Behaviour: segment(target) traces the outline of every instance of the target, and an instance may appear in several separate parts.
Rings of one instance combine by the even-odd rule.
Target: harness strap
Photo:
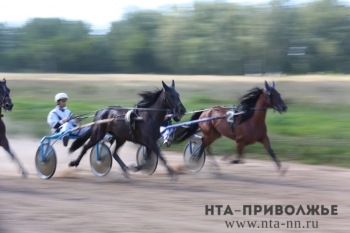
[[[240,105],[236,106],[233,106],[232,109],[233,114],[232,118],[232,122],[228,122],[229,127],[231,130],[232,135],[235,137],[236,137],[234,130],[235,126],[235,117],[239,115],[244,114],[244,111],[242,110],[242,106]]]
[[[236,108],[233,107],[232,110],[234,114],[232,118],[232,122],[228,122],[229,127],[231,130],[231,132],[234,138],[236,137],[235,134],[234,130],[235,124],[235,112]]]
[[[133,110],[129,110],[125,115],[125,122],[128,124],[130,124],[132,121]]]
[[[135,119],[139,117],[135,110],[129,110],[125,115],[125,122],[129,127],[129,134],[131,134],[132,140],[132,142],[136,144],[136,134],[135,136],[136,121]]]

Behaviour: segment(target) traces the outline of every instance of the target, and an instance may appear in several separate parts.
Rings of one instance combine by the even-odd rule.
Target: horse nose
[[[288,108],[287,106],[283,106],[282,110],[284,111],[282,112],[286,112]]]
[[[5,109],[12,110],[13,106],[13,104],[6,103],[5,105]]]
[[[186,110],[183,106],[180,111],[181,115],[184,115],[186,112]]]

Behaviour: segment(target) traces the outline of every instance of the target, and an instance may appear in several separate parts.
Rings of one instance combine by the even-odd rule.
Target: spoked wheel
[[[199,144],[195,142],[188,142],[185,147],[184,150],[183,154],[184,158],[184,162],[188,170],[192,172],[199,172],[205,164],[206,154],[204,150],[202,154],[199,158],[198,152],[199,154],[199,150],[200,144]]]
[[[152,151],[153,152],[149,155],[147,155],[147,152],[146,147],[142,146],[141,145],[137,151],[137,157],[136,155],[137,165],[140,166],[140,165],[142,166],[142,170],[141,170],[144,174],[151,175],[154,173],[157,167],[158,161],[158,156]]]
[[[97,154],[97,150],[95,145],[91,150],[90,157],[90,163],[92,171],[96,176],[104,176],[108,174],[111,169],[112,165],[112,156],[108,146],[103,143],[99,143],[98,148],[98,152]]]
[[[57,163],[57,159],[55,151],[52,147],[49,150],[50,145],[48,144],[43,144],[43,152],[45,156],[45,158],[43,162],[41,160],[40,149],[40,145],[37,151],[35,157],[35,163],[37,172],[39,177],[43,179],[50,179],[54,174],[56,169]]]

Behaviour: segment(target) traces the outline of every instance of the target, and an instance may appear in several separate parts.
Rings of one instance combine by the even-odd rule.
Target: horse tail
[[[190,124],[188,128],[185,130],[179,135],[176,135],[178,136],[174,139],[179,139],[178,141],[179,143],[184,141],[190,137],[197,132],[197,131],[199,127],[198,123],[193,123],[195,124]],[[197,120],[198,120],[201,115],[204,111],[205,110],[201,111],[200,111],[193,114],[190,120],[192,121]]]
[[[92,131],[91,126],[89,130],[88,130],[82,135],[74,141],[69,149],[69,153],[72,153],[82,146],[83,146],[86,141],[90,138],[91,134],[91,129]]]

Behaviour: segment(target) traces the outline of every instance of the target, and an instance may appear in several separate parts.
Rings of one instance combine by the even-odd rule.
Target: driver
[[[80,117],[72,118],[73,116],[72,112],[66,107],[66,103],[68,99],[68,95],[65,93],[59,93],[55,95],[56,108],[50,111],[47,118],[47,122],[49,125],[53,134],[67,131],[77,127],[79,123],[82,119]],[[86,132],[90,127],[86,127],[79,130],[72,132],[71,135],[75,135],[80,136]],[[103,141],[109,141],[112,145],[114,139],[111,135],[106,135]],[[67,146],[69,139],[69,135],[65,135],[62,139],[64,144],[62,145]]]

